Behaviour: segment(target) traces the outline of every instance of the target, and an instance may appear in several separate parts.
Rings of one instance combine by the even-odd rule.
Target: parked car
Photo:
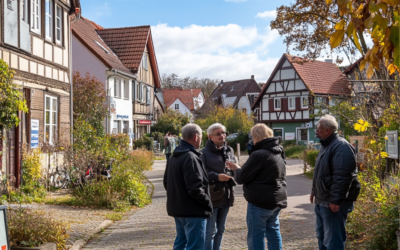
[[[238,133],[232,133],[234,134],[230,134],[230,135],[226,137],[226,140],[233,140],[237,138],[238,137]]]

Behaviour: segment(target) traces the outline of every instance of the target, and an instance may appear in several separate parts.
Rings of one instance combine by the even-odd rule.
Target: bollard
[[[238,157],[238,161],[240,164],[240,145],[241,144],[237,143],[237,147]]]

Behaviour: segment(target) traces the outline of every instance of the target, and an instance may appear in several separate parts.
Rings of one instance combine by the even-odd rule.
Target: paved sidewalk
[[[162,185],[162,179],[166,162],[158,161],[153,167],[153,171],[146,173],[155,186],[155,190],[152,204],[139,210],[127,219],[113,224],[97,237],[86,245],[83,249],[172,249],[173,242],[175,237],[175,228],[173,218],[169,217],[166,212],[166,203],[165,192]],[[288,160],[287,174],[289,205],[287,209],[282,210],[280,218],[284,249],[317,249],[317,242],[315,236],[315,219],[313,211],[313,205],[308,203],[309,193],[311,185],[311,181],[305,176],[301,174],[302,168],[302,164],[300,161]],[[228,215],[226,229],[223,242],[222,249],[247,249],[246,238],[247,231],[246,222],[246,213],[247,203],[243,197],[242,186],[236,188],[237,199],[234,207],[232,207]]]

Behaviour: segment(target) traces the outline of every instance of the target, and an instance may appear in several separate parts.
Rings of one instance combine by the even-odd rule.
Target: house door
[[[273,129],[274,137],[276,137],[281,136],[279,137],[283,138],[283,129],[281,128],[275,128]]]

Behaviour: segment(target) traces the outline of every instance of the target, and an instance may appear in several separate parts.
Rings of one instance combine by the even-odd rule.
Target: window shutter
[[[151,102],[150,98],[151,94],[150,87],[147,87],[147,104],[150,104]]]
[[[140,86],[139,91],[140,89],[140,94],[139,98],[140,96],[139,100],[142,101],[143,97],[142,99],[143,95],[143,92],[142,94],[143,90],[142,84],[138,85]]]
[[[132,81],[132,100],[135,101],[136,101],[136,81]]]

